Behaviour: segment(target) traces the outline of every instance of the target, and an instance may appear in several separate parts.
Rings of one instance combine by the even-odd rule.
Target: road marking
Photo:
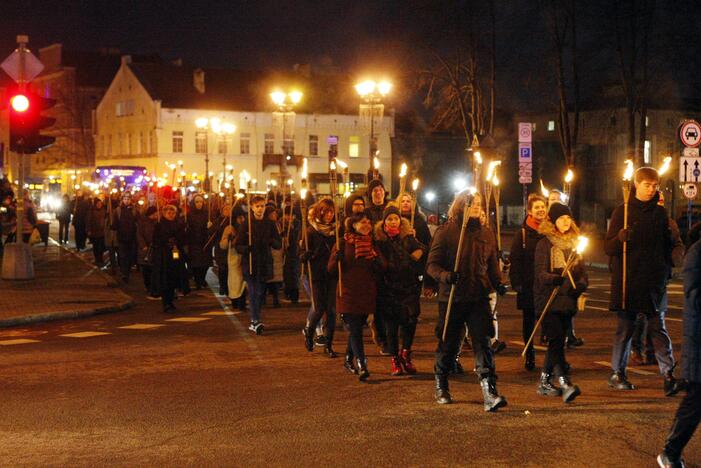
[[[85,332],[80,332],[68,334],[63,334],[58,336],[76,338],[85,338],[98,336],[107,335],[111,334],[112,333],[104,332],[93,332],[87,331]]]
[[[4,346],[21,344],[36,343],[40,341],[38,340],[26,339],[14,339],[10,340],[4,340],[0,341],[0,345]]]
[[[645,370],[637,369],[633,367],[627,367],[626,370],[636,374],[643,375],[657,375],[653,372],[647,371]],[[597,364],[610,368],[611,366],[612,365],[608,362],[602,361],[596,361],[593,363]]]
[[[180,317],[178,318],[168,319],[165,321],[172,322],[199,322],[203,321],[210,320],[210,318],[202,317]]]
[[[137,323],[132,325],[117,327],[120,329],[146,330],[149,329],[157,328],[165,326],[164,324],[153,324]]]
[[[201,314],[201,315],[208,316],[231,316],[240,314],[240,311],[232,312],[234,311],[211,311],[213,312],[209,312]]]
[[[533,345],[534,349],[542,351],[547,351],[547,347],[537,345]],[[511,344],[513,344],[517,345],[521,347],[524,347],[525,345],[523,341],[510,341]]]

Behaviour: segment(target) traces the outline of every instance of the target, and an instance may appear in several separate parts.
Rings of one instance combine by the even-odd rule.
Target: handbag
[[[39,230],[35,227],[32,231],[29,238],[29,243],[30,245],[34,245],[40,243],[42,239]]]

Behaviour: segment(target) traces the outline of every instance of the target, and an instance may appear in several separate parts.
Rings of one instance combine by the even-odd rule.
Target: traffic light
[[[18,153],[29,154],[36,153],[51,145],[55,142],[55,137],[43,135],[39,132],[55,124],[55,119],[42,115],[45,111],[53,107],[56,103],[55,99],[44,98],[35,93],[28,90],[15,90],[9,94],[8,106],[10,125],[10,150]]]

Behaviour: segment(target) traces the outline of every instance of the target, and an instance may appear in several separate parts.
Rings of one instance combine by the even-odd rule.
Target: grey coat
[[[683,340],[682,347],[682,368],[681,377],[692,382],[701,383],[701,274],[701,241],[697,241],[687,252],[683,270],[684,280]]]

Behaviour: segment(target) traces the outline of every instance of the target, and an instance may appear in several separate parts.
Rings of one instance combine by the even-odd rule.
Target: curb
[[[135,305],[135,301],[132,298],[128,301],[123,302],[116,306],[112,306],[104,307],[82,311],[72,311],[49,313],[16,317],[8,319],[0,320],[0,327],[4,328],[8,327],[52,321],[68,319],[74,319],[127,310]]]

